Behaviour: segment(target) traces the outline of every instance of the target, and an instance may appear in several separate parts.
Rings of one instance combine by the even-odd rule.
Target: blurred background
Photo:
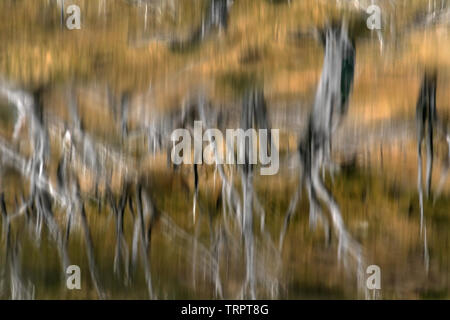
[[[0,299],[183,299],[258,298],[281,299],[448,299],[450,270],[450,178],[447,174],[450,157],[450,0],[307,0],[1,0],[0,5],[0,202],[2,231],[0,245]],[[274,176],[262,176],[250,166],[174,165],[170,162],[171,132],[178,127],[192,128],[194,120],[202,120],[205,127],[224,129],[250,126],[279,129],[280,171]],[[66,289],[66,266],[73,264],[81,267],[81,290]],[[372,292],[366,286],[366,266],[377,265],[381,268],[381,289]],[[81,29],[72,31],[66,27],[67,9],[72,3],[80,7]],[[369,30],[366,23],[371,3],[381,8],[381,30]],[[323,141],[318,138],[323,126],[330,129]],[[322,161],[321,155],[332,142],[329,156]]]

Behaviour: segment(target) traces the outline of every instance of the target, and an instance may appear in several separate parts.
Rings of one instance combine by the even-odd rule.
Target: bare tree
[[[363,260],[361,247],[351,236],[346,229],[339,206],[332,194],[327,188],[319,172],[327,167],[333,169],[330,157],[333,137],[348,109],[348,104],[354,76],[355,56],[355,47],[348,35],[345,21],[340,25],[329,25],[320,35],[325,47],[324,66],[316,94],[313,107],[308,121],[307,128],[298,146],[298,151],[301,169],[299,180],[299,186],[291,201],[285,217],[285,221],[281,231],[279,245],[281,250],[288,225],[295,211],[304,185],[308,195],[310,224],[313,228],[317,222],[321,222],[328,239],[330,231],[328,228],[332,227],[339,241],[338,250],[338,255],[344,254],[344,263],[350,256],[356,263],[359,272],[361,269]],[[320,199],[325,204],[329,211],[329,218],[321,208]]]
[[[188,49],[199,44],[211,34],[215,31],[222,31],[227,29],[228,23],[229,12],[232,4],[232,2],[228,0],[209,0],[209,6],[202,19],[201,25],[185,39],[181,40],[177,39],[170,42],[170,47],[175,50],[179,50]]]

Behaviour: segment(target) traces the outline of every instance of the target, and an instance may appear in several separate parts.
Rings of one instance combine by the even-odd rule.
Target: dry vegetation
[[[0,75],[26,89],[46,86],[45,114],[68,121],[64,87],[75,83],[80,115],[86,131],[101,142],[114,147],[121,146],[120,127],[110,110],[105,88],[118,93],[130,91],[132,98],[128,127],[138,129],[143,116],[164,115],[179,109],[188,95],[201,89],[207,91],[212,102],[226,108],[241,100],[240,94],[255,83],[263,88],[270,114],[286,113],[286,122],[303,117],[311,107],[322,69],[323,49],[312,37],[296,37],[297,33],[325,25],[328,21],[344,17],[350,21],[350,29],[356,36],[356,68],[354,86],[347,117],[339,137],[334,156],[342,166],[341,172],[326,182],[332,189],[349,230],[364,248],[367,262],[380,265],[383,273],[383,298],[450,298],[449,178],[441,197],[425,204],[428,226],[428,243],[431,260],[428,275],[423,268],[423,243],[419,233],[419,208],[417,190],[417,156],[414,131],[415,108],[423,72],[428,69],[438,69],[437,102],[438,115],[445,120],[450,117],[450,36],[448,23],[427,27],[414,27],[418,14],[427,14],[429,0],[382,1],[384,42],[382,51],[376,36],[367,31],[364,20],[344,1],[319,0],[313,1],[294,0],[277,4],[264,0],[234,0],[227,30],[207,39],[199,46],[185,52],[171,50],[164,39],[167,35],[186,36],[201,20],[201,13],[206,7],[206,0],[177,0],[149,9],[146,27],[142,7],[133,6],[124,0],[107,0],[104,9],[99,8],[100,0],[66,0],[80,6],[82,14],[82,30],[71,31],[61,28],[59,10],[54,0],[2,0],[0,4]],[[308,220],[308,203],[304,196],[286,237],[281,266],[269,265],[267,271],[279,275],[280,291],[278,298],[358,298],[354,275],[347,275],[336,259],[336,243],[326,244],[321,229],[310,230]],[[192,222],[192,196],[185,189],[193,190],[192,167],[175,172],[166,165],[166,154],[144,154],[143,141],[137,139],[128,143],[125,152],[129,164],[145,175],[157,189],[157,203],[187,234],[196,234],[203,244],[209,241],[208,217],[205,213],[199,230]],[[214,285],[199,272],[193,282],[192,260],[182,240],[168,237],[162,223],[155,229],[151,252],[152,270],[157,298],[215,298]],[[44,236],[38,249],[29,238],[23,241],[23,271],[35,284],[35,297],[40,298],[97,298],[96,293],[90,281],[81,232],[75,232],[68,249],[72,260],[83,268],[83,291],[72,292],[64,289],[54,244]],[[86,207],[99,272],[110,298],[146,298],[146,286],[142,269],[131,286],[124,285],[110,269],[114,259],[115,225],[106,208],[98,210],[94,200]],[[256,177],[255,188],[267,213],[266,228],[276,239],[297,180],[296,174],[283,164],[279,174],[273,177]],[[216,221],[221,213],[216,207],[220,197],[220,187],[213,168],[204,167],[199,172],[201,182],[199,200]],[[0,191],[5,193],[8,208],[13,208],[20,194],[28,189],[28,183],[18,173],[9,169],[0,176]],[[242,253],[239,259],[231,259],[229,270],[223,271],[224,297],[236,297],[243,277]],[[301,124],[281,126],[280,150],[288,156],[297,146]],[[0,100],[0,137],[11,140],[15,115],[6,109],[7,100]],[[436,188],[447,150],[444,140],[436,139],[436,164],[432,179]],[[383,136],[368,142],[361,137],[378,133],[386,122],[395,134],[403,134],[402,125],[407,127],[406,138]],[[80,174],[81,189],[88,194],[93,189],[95,174]],[[115,192],[120,193],[124,176],[115,166],[111,186]],[[124,228],[127,242],[132,243],[133,221],[127,214]],[[48,171],[55,172],[60,153],[53,150]],[[27,134],[23,129],[18,150],[27,153]],[[8,295],[0,278],[0,299]],[[354,142],[351,153],[339,152]],[[103,181],[100,189],[103,193],[108,183]],[[271,257],[263,256],[262,260],[271,263]],[[61,145],[61,141],[54,137],[54,144]],[[56,174],[49,179],[56,182]]]

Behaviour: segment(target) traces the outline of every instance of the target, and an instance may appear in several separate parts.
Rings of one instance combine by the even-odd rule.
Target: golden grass
[[[133,95],[154,87],[154,107],[162,113],[177,107],[188,92],[206,85],[213,101],[224,101],[241,93],[240,88],[253,80],[261,84],[269,101],[298,99],[306,104],[311,103],[321,73],[323,54],[321,47],[311,39],[296,40],[291,36],[294,32],[322,25],[335,17],[344,15],[356,20],[349,11],[338,8],[330,1],[292,1],[292,5],[273,5],[264,0],[236,0],[230,14],[230,24],[227,32],[207,40],[200,47],[185,53],[171,52],[164,43],[152,42],[140,47],[129,46],[131,40],[161,31],[184,36],[200,21],[204,1],[178,0],[182,7],[177,16],[150,14],[147,34],[143,30],[143,14],[123,1],[107,1],[107,17],[98,14],[98,2],[93,0],[66,1],[80,4],[83,21],[81,31],[60,30],[58,9],[43,0],[0,1],[0,74],[28,87],[44,84],[55,86],[47,97],[46,112],[67,119],[64,93],[58,90],[66,82],[109,84],[114,91],[130,90]],[[379,169],[380,163],[379,151],[374,146],[370,156],[358,154],[358,170],[341,173],[335,185],[331,185],[350,230],[364,245],[369,262],[382,266],[385,298],[421,298],[433,290],[448,298],[445,276],[448,282],[448,231],[442,232],[443,225],[448,227],[448,218],[444,218],[449,205],[447,197],[438,201],[436,207],[426,206],[426,214],[430,215],[429,242],[434,258],[428,286],[421,265],[421,241],[418,230],[418,202],[415,189],[417,161],[415,142],[411,141],[402,146],[383,145],[383,168]],[[387,29],[384,50],[380,55],[377,39],[368,34],[357,42],[357,61],[354,88],[348,116],[350,121],[357,121],[369,125],[391,118],[413,120],[422,73],[425,68],[438,68],[437,106],[440,114],[450,113],[450,41],[448,29],[437,27],[410,33],[399,39],[391,38]],[[282,285],[286,285],[286,297],[355,297],[353,279],[343,278],[343,270],[336,267],[335,247],[326,248],[321,231],[311,232],[307,220],[308,205],[303,199],[286,239]],[[139,161],[140,170],[147,173],[159,187],[160,194],[159,205],[171,214],[182,227],[192,232],[192,203],[187,201],[178,175],[184,175],[192,190],[192,172],[173,173],[166,170],[166,155],[161,154]],[[183,250],[168,243],[157,231],[152,255],[156,286],[163,297],[192,297],[185,279],[190,277]],[[119,285],[115,288],[110,268],[113,260],[114,227],[105,212],[97,213],[89,206],[89,222],[93,227],[93,238],[104,279],[116,297],[145,297],[145,286],[135,287],[133,292]],[[268,212],[267,224],[275,236],[296,184],[296,174],[289,171],[275,177],[263,177],[255,184]],[[59,269],[50,245],[39,251],[29,245],[25,248],[30,255],[24,266],[53,291],[37,291],[37,297],[60,298],[96,298],[92,288],[71,294],[55,285],[57,281],[48,278],[52,270],[57,274]],[[116,140],[116,125],[104,101],[80,96],[80,112],[87,130],[101,140]],[[383,5],[396,30],[404,28],[413,18],[415,12],[428,4],[425,0],[397,1],[396,9]],[[220,185],[213,186],[213,170],[203,168],[200,195],[210,202],[216,200]],[[87,261],[84,255],[82,239],[76,233],[70,249],[74,259],[87,271]],[[295,148],[297,132],[282,132],[280,146],[282,150]],[[23,187],[17,176],[10,172],[1,183],[9,188]],[[11,121],[0,127],[2,138],[11,132]],[[114,173],[113,190],[121,183],[120,174]],[[212,289],[207,286],[199,295],[212,296]],[[82,187],[91,186],[92,175],[82,181]],[[433,180],[437,181],[440,164],[437,160]],[[230,281],[230,292],[234,291],[235,282]],[[445,219],[441,226],[433,218]],[[7,205],[15,203],[11,194]],[[41,261],[40,267],[33,265],[34,261]],[[90,283],[86,271],[84,283]],[[131,122],[139,120],[137,112]],[[171,286],[179,291],[170,291]]]

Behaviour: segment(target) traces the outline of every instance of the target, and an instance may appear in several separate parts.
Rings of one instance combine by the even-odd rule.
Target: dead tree
[[[348,34],[346,24],[328,26],[321,34],[325,48],[324,64],[322,73],[316,94],[313,107],[308,122],[306,131],[298,146],[298,152],[301,170],[299,178],[300,183],[290,203],[280,235],[279,245],[281,250],[288,225],[295,211],[302,192],[302,185],[306,189],[309,201],[309,208],[310,224],[313,228],[319,220],[323,226],[328,239],[331,225],[338,239],[338,257],[343,253],[345,263],[347,257],[354,259],[358,266],[359,272],[362,264],[362,254],[360,246],[351,236],[346,229],[339,206],[331,192],[325,185],[319,172],[325,168],[333,168],[330,158],[333,136],[347,112],[349,100],[354,77],[355,55],[355,46]],[[320,200],[325,204],[329,212],[329,217],[322,211]]]
[[[80,214],[81,225],[84,231],[89,265],[93,282],[101,299],[105,297],[98,280],[89,228],[77,182],[67,178],[75,175],[68,172],[67,158],[64,154],[57,169],[57,187],[52,184],[47,173],[47,164],[49,160],[49,139],[44,118],[43,94],[45,93],[45,88],[39,88],[31,93],[15,88],[9,83],[5,81],[0,81],[0,93],[4,94],[15,106],[20,111],[15,130],[18,134],[23,124],[23,114],[28,118],[29,135],[32,149],[32,155],[29,160],[23,157],[5,143],[0,142],[0,152],[2,160],[19,171],[30,183],[30,200],[9,220],[28,212],[27,208],[32,207],[31,212],[35,214],[37,240],[40,238],[42,222],[47,226],[51,237],[56,244],[61,261],[62,273],[64,275],[69,264],[70,266],[67,244],[70,225],[70,217],[74,211]],[[55,205],[64,208],[64,212],[69,218],[65,237],[57,222],[54,209]]]
[[[238,296],[243,297],[256,298],[257,292],[257,284],[266,279],[260,279],[263,277],[267,278],[267,288],[273,293],[273,284],[277,282],[265,273],[265,265],[261,259],[261,255],[256,249],[254,227],[254,212],[259,213],[261,220],[261,231],[264,231],[264,210],[254,189],[253,177],[254,163],[251,159],[251,151],[257,142],[253,139],[248,139],[244,146],[244,159],[243,163],[227,166],[219,159],[224,155],[219,151],[220,147],[208,128],[221,128],[223,115],[210,105],[201,94],[194,109],[184,110],[185,118],[199,118],[207,131],[205,131],[206,138],[213,148],[213,156],[217,172],[222,182],[222,193],[218,200],[222,203],[223,211],[222,217],[223,225],[220,222],[216,236],[210,222],[210,229],[212,241],[212,249],[216,256],[217,261],[213,270],[214,280],[218,294],[222,296],[222,287],[219,276],[218,249],[225,243],[234,244],[233,249],[239,250],[239,238],[243,239],[244,243],[245,264],[246,268],[244,282]],[[239,127],[243,130],[255,128],[264,129],[269,129],[270,125],[267,114],[266,104],[262,90],[251,88],[245,92],[241,102],[240,122]],[[237,172],[237,176],[241,178],[242,193],[238,191],[234,184],[233,172]],[[264,241],[270,245],[271,241],[268,233],[263,233]],[[238,230],[238,240],[233,237],[233,230]],[[201,211],[205,211],[200,202],[198,206]],[[275,251],[273,257],[277,261],[278,255]],[[185,117],[192,112],[193,116]],[[271,249],[275,248],[272,244]]]
[[[254,156],[254,144],[257,143],[252,137],[245,142],[244,151],[245,149],[245,161],[241,168],[242,172],[241,176],[243,192],[243,204],[242,231],[244,238],[246,261],[246,277],[244,291],[246,286],[248,289],[248,296],[252,299],[256,299],[255,284],[255,255],[253,227],[253,210],[255,198],[255,193],[253,183],[254,160],[250,158]],[[262,90],[252,89],[245,93],[242,104],[241,127],[244,131],[255,128],[264,129],[269,129],[269,124],[267,114],[266,104]]]
[[[417,142],[418,162],[418,187],[420,211],[420,234],[423,235],[424,247],[424,257],[425,267],[428,273],[429,263],[429,256],[428,252],[426,224],[424,214],[422,170],[422,143],[425,141],[427,155],[426,170],[425,192],[427,198],[429,198],[432,179],[433,160],[434,156],[433,148],[434,132],[437,123],[436,102],[436,93],[437,75],[436,71],[427,71],[423,77],[419,96],[416,107]]]
[[[426,190],[426,196],[429,197],[432,177],[433,159],[433,138],[435,125],[437,121],[436,106],[436,87],[437,77],[436,72],[427,72],[423,78],[419,97],[417,102],[416,111],[417,137],[418,163],[419,161],[418,170],[419,168],[418,181],[419,189],[421,189],[422,181],[421,166],[422,168],[422,143],[425,139],[425,143],[427,152],[426,175],[426,180],[425,184]],[[425,136],[425,131],[426,133],[426,139]]]
[[[168,46],[173,50],[179,50],[188,49],[193,47],[199,44],[212,33],[215,31],[223,31],[227,29],[228,23],[229,12],[231,8],[232,2],[228,0],[209,0],[209,6],[202,19],[201,25],[190,35],[185,39],[182,40],[178,39],[172,40]]]

